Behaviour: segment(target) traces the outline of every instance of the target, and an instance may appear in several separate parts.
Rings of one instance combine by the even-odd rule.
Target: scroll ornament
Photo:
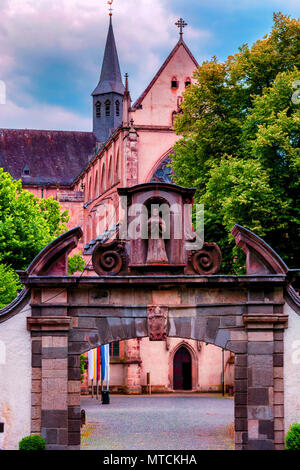
[[[99,276],[108,275],[115,275],[119,273],[123,268],[125,263],[124,244],[116,240],[109,243],[99,244],[95,247],[92,258],[92,261],[94,269]]]
[[[190,257],[190,261],[193,267],[194,271],[201,275],[211,275],[217,273],[220,269],[222,260],[222,256],[221,251],[219,247],[216,243],[210,242],[205,242],[202,249],[197,251],[192,252]]]

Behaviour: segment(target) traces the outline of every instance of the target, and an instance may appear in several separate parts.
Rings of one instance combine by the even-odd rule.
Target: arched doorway
[[[192,361],[191,354],[185,346],[181,346],[177,351],[174,356],[173,363],[173,382],[174,390],[192,390]]]

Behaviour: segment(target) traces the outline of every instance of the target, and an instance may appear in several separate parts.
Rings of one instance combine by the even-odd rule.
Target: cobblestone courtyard
[[[128,396],[111,395],[111,405],[102,405],[100,400],[93,399],[89,397],[82,397],[81,406],[86,411],[87,423],[82,429],[81,450],[180,450],[232,450],[234,446],[233,424],[234,418],[234,402],[232,398],[223,398],[219,395],[199,395],[177,394],[175,395]]]

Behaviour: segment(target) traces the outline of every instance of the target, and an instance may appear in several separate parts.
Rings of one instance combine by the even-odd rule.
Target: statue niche
[[[166,251],[166,245],[164,237],[167,233],[168,230],[167,225],[160,212],[157,206],[156,208],[153,203],[148,210],[148,216],[147,227],[148,239],[147,254],[146,263],[147,265],[168,264],[169,262],[168,257]]]

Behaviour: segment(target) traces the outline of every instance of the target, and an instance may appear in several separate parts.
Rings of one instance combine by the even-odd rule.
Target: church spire
[[[122,123],[122,101],[125,89],[122,81],[118,56],[114,35],[112,23],[112,15],[110,14],[109,26],[104,55],[99,83],[92,94],[93,98],[93,131],[97,138],[102,142],[106,141],[110,134]]]
[[[114,35],[112,23],[112,16],[110,16],[109,27],[105,49],[101,73],[99,82],[96,88],[93,93],[93,95],[98,95],[104,93],[114,92],[122,94],[124,93],[124,86],[122,82],[117,50]]]

